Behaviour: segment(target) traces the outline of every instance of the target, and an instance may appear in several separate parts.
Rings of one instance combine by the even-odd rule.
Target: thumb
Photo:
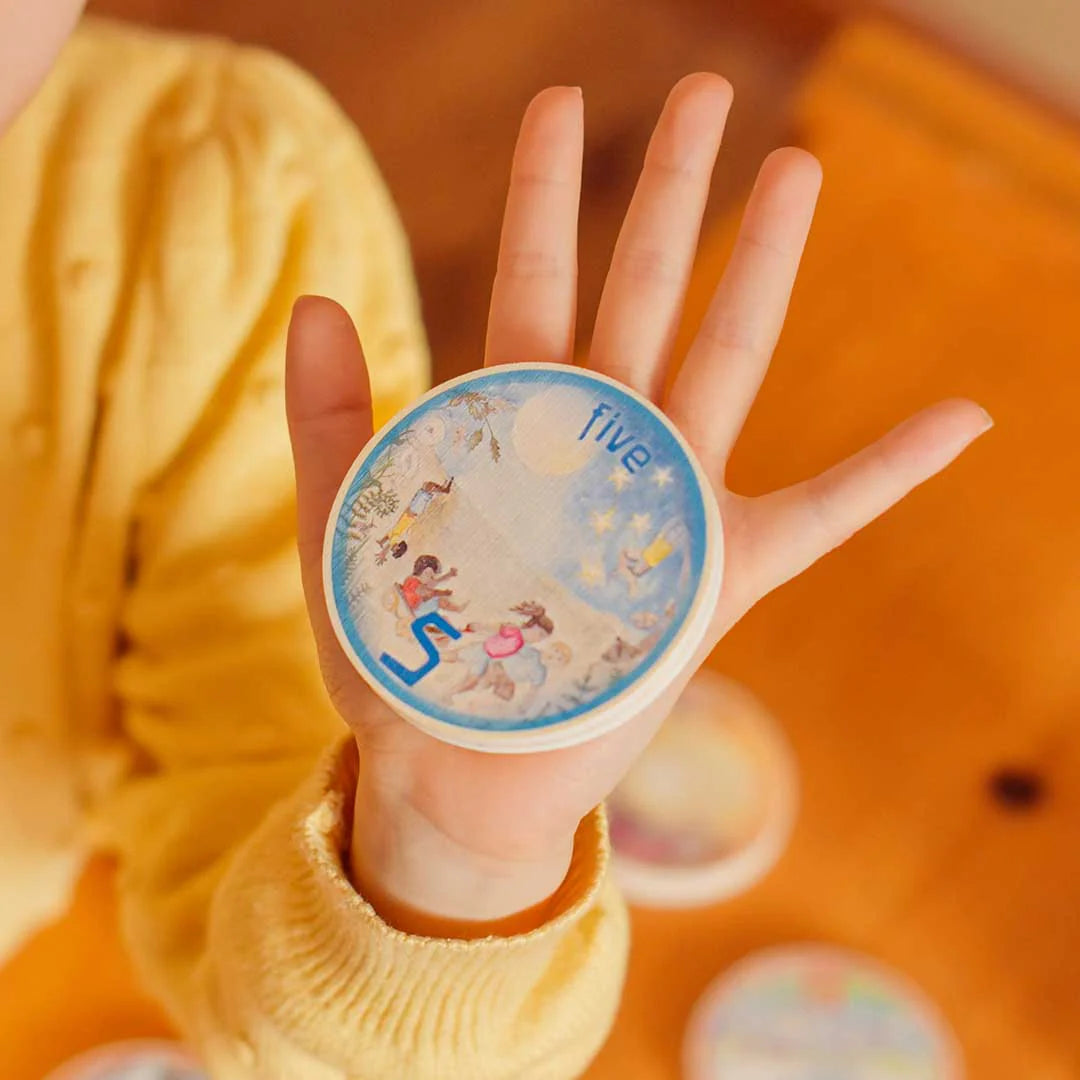
[[[322,549],[327,520],[341,482],[353,461],[372,435],[372,404],[366,365],[356,330],[347,312],[338,304],[324,297],[304,296],[294,306],[287,339],[285,391],[287,416],[296,475],[298,546],[308,610],[331,693],[342,690],[341,680],[348,665],[336,642],[324,600],[322,580]]]

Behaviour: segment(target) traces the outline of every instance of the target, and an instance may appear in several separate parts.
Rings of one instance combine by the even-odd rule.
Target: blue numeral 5
[[[440,659],[438,650],[425,631],[437,630],[454,640],[461,638],[461,633],[439,614],[431,613],[413,621],[411,627],[413,634],[425,652],[427,659],[420,667],[413,669],[408,668],[395,658],[385,652],[380,657],[380,662],[408,686],[412,686],[438,666]]]

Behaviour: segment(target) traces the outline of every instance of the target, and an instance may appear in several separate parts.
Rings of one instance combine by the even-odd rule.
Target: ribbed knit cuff
[[[590,1059],[611,1022],[623,975],[627,934],[625,912],[607,877],[608,853],[604,815],[595,811],[579,827],[570,870],[553,906],[554,917],[540,929],[518,936],[465,941],[410,936],[388,925],[352,886],[344,869],[347,814],[356,786],[346,740],[322,762],[309,784],[292,800],[276,809],[230,869],[215,901],[210,928],[217,1007],[259,1060],[258,1077],[285,1077],[275,1066],[300,1051],[347,1074],[371,1077],[570,1077]]]

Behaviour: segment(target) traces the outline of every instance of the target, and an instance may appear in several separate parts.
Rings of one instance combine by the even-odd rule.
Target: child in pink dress
[[[482,685],[491,687],[495,695],[506,701],[513,698],[518,683],[540,686],[545,681],[547,672],[535,644],[553,634],[554,624],[543,606],[533,601],[526,601],[510,609],[527,617],[523,623],[481,624],[470,623],[465,629],[466,633],[488,633],[482,641],[474,641],[458,649],[454,658],[468,665],[468,675],[451,693],[451,697],[472,690]]]

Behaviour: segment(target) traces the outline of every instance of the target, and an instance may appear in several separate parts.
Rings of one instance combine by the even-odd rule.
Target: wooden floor
[[[726,3],[722,22],[710,0],[415,0],[404,19],[400,0],[308,0],[301,5],[280,0],[253,4],[248,0],[95,0],[89,9],[163,26],[230,35],[287,54],[320,78],[356,121],[385,174],[410,234],[438,376],[444,377],[470,368],[479,360],[511,151],[521,113],[531,96],[548,84],[582,85],[586,104],[587,146],[581,234],[582,333],[588,333],[610,251],[638,171],[649,132],[669,88],[682,74],[699,69],[720,71],[734,83],[737,96],[714,200],[714,213],[747,184],[763,154],[783,139],[790,94],[829,30],[831,21],[800,0],[742,0]]]

